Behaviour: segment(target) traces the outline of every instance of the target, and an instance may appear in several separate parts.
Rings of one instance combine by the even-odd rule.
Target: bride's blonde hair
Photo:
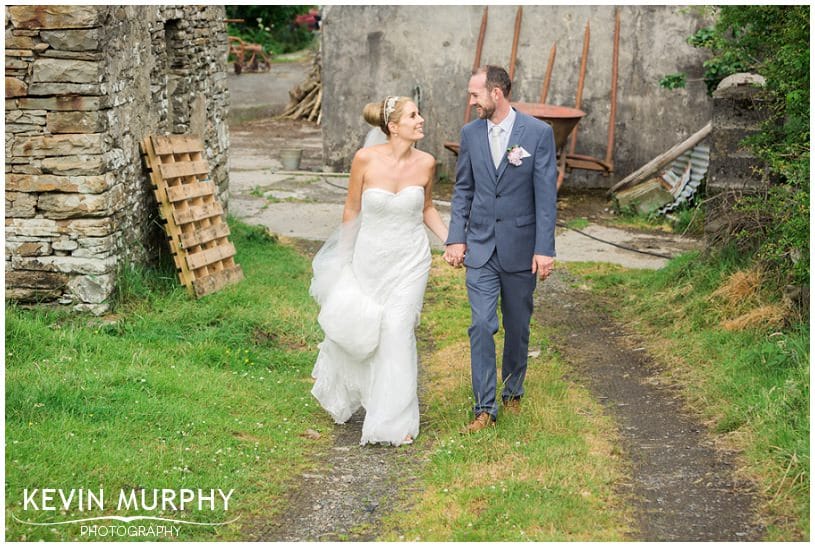
[[[387,122],[398,122],[401,118],[405,104],[413,100],[408,97],[389,96],[382,101],[370,103],[366,104],[363,110],[363,116],[366,122],[375,127],[379,127],[386,135],[390,136],[390,132],[387,126]]]

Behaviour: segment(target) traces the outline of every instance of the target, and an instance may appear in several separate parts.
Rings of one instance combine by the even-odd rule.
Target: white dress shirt
[[[506,155],[506,150],[509,145],[509,141],[516,117],[516,113],[514,108],[510,108],[508,115],[498,124],[493,123],[491,120],[487,119],[487,126],[488,138],[489,140],[493,127],[497,125],[503,129],[499,139],[500,149],[502,151],[502,155]]]

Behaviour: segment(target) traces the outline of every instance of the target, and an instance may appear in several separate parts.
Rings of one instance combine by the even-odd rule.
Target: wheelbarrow
[[[558,188],[562,182],[565,171],[566,156],[564,148],[569,135],[585,114],[585,112],[574,108],[538,103],[514,102],[510,104],[518,111],[546,122],[553,128],[556,149],[558,153],[558,167],[560,174],[558,180]],[[455,142],[446,142],[443,146],[458,156],[460,144]]]
[[[585,114],[583,111],[573,108],[561,106],[537,103],[514,102],[510,104],[518,111],[546,122],[553,128],[556,148],[559,151],[563,148],[569,135]]]
[[[235,59],[234,64],[234,69],[236,74],[241,74],[241,72],[252,72],[269,71],[271,67],[271,60],[264,51],[262,45],[246,42],[238,37],[228,36],[228,55],[234,55]]]

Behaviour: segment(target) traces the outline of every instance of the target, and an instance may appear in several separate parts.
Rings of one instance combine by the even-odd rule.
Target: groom
[[[527,364],[530,320],[533,306],[533,295],[538,275],[542,281],[552,273],[555,255],[556,185],[557,175],[553,132],[548,124],[514,110],[509,103],[511,83],[507,73],[502,67],[486,66],[474,72],[468,84],[469,104],[476,107],[479,119],[462,127],[449,231],[444,258],[453,267],[466,266],[466,282],[472,317],[469,333],[471,350],[472,385],[475,398],[474,419],[466,428],[466,432],[476,432],[493,425],[497,417],[496,388],[496,354],[494,336],[498,330],[497,307],[500,296],[505,338],[502,365],[502,398],[505,411],[519,413]]]

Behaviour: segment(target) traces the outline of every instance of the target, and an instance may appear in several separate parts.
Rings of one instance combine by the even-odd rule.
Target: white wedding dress
[[[355,221],[343,225],[323,246],[314,259],[311,293],[321,306],[319,321],[326,334],[312,373],[316,381],[311,392],[337,423],[344,423],[362,406],[366,411],[360,444],[384,442],[396,445],[404,443],[407,436],[417,437],[419,427],[419,413],[417,393],[417,351],[414,330],[418,323],[431,262],[429,241],[423,224],[424,189],[419,186],[409,186],[396,193],[377,188],[369,188],[363,192],[361,212]]]

